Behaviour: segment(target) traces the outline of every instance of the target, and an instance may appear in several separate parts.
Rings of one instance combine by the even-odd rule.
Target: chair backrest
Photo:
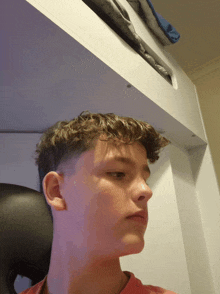
[[[36,284],[44,278],[48,273],[50,260],[53,232],[53,225],[51,215],[50,215],[44,195],[32,189],[17,185],[0,183],[0,188],[0,294],[15,294],[14,283],[17,275],[25,276],[32,280],[32,285]]]

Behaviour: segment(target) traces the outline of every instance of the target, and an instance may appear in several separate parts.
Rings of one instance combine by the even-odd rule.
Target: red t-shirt
[[[129,280],[127,284],[120,294],[178,294],[172,291],[166,290],[160,287],[149,285],[143,285],[141,281],[135,277],[133,273],[126,271],[125,272],[126,274],[130,276]],[[43,294],[44,288],[45,290],[47,275],[44,279],[37,284],[32,287],[21,292],[18,294]]]

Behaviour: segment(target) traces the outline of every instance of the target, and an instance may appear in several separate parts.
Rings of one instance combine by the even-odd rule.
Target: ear
[[[43,181],[43,188],[45,197],[48,204],[54,209],[59,211],[66,210],[66,204],[65,200],[62,195],[60,190],[61,184],[63,181],[63,176],[58,174],[57,172],[52,171],[48,173],[47,173],[44,178]]]

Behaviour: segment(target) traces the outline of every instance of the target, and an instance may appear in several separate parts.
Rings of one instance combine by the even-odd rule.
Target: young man
[[[36,151],[36,162],[44,174],[43,189],[46,200],[52,210],[54,231],[49,271],[44,280],[21,293],[26,294],[126,294],[154,294],[159,293],[170,294],[175,293],[159,287],[142,285],[141,281],[136,278],[133,273],[121,270],[119,258],[126,255],[140,253],[144,247],[144,234],[146,230],[148,221],[147,203],[152,196],[152,192],[146,182],[150,175],[148,160],[152,163],[159,159],[158,154],[161,148],[169,144],[169,141],[156,132],[153,127],[146,123],[130,118],[122,117],[112,114],[94,114],[82,112],[77,118],[70,121],[58,122],[44,133]]]

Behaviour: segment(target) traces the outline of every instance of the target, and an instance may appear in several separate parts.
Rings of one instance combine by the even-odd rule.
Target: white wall
[[[41,134],[15,133],[0,133],[0,143],[1,147],[0,160],[0,183],[9,183],[23,186],[34,189],[39,191],[38,170],[34,163],[34,153]]]
[[[201,173],[202,163],[205,161],[204,156],[204,150],[208,147],[200,147],[190,153],[190,154],[185,150],[172,146],[171,149],[171,157],[173,176],[178,208],[184,242],[185,253],[187,262],[189,278],[190,278],[190,284],[192,293],[198,293],[203,294],[210,293],[218,293],[218,291],[215,292],[212,272],[208,250],[204,224],[202,218],[201,204],[204,200],[204,196],[208,199],[206,191],[204,189],[213,182],[216,184],[213,187],[215,195],[218,195],[218,192],[216,183],[216,179],[213,175],[213,167],[211,163],[206,162],[206,167],[203,171],[206,176],[205,182],[203,181],[198,187],[196,184],[195,173]],[[195,162],[195,157],[197,155],[197,159]]]
[[[209,146],[212,154],[214,166],[215,168],[219,186],[220,186],[220,158],[219,154],[220,138],[220,128],[219,130],[220,122],[220,86],[219,82],[220,80],[220,57],[214,60],[204,68],[200,69],[192,75],[191,75],[195,84],[198,93],[198,97],[205,126],[209,143]]]
[[[204,253],[200,255],[201,263],[203,263],[203,271],[197,272],[200,278],[202,273],[207,273],[204,276],[206,285],[210,285],[210,289],[205,293],[220,293],[220,222],[220,193],[217,178],[209,145],[208,146],[193,149],[189,151],[191,167],[193,174],[198,208],[200,212],[203,233],[204,237],[201,239],[205,240],[205,244],[199,240],[196,243],[195,253],[199,252],[200,244],[204,248],[205,245],[207,248],[206,254]],[[210,267],[210,271],[205,262],[207,255]],[[193,231],[197,233],[197,228]],[[213,284],[211,288],[211,280]],[[194,236],[192,230],[192,237]]]

